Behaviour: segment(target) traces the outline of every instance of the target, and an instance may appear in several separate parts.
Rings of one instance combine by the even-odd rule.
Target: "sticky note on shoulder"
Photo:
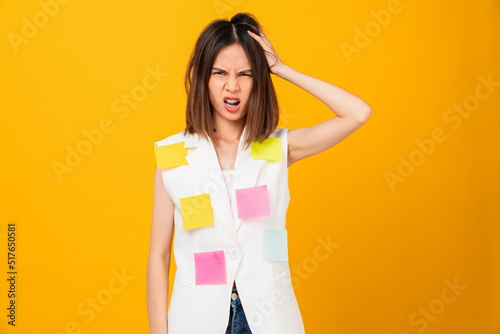
[[[252,142],[251,146],[252,158],[257,159],[262,159],[274,161],[282,161],[281,138],[277,137],[269,137],[261,143],[257,141]]]
[[[184,148],[185,142],[180,142],[178,143],[170,144],[159,146],[154,147],[157,164],[158,168],[170,168],[179,166],[184,165],[188,165],[188,161],[186,159],[188,149]]]
[[[214,225],[213,214],[213,210],[212,210],[210,193],[206,193],[204,194],[180,198],[181,212],[182,216],[183,228],[184,230],[188,229],[197,228]]]
[[[196,285],[221,284],[226,284],[227,278],[225,259],[225,255],[223,250],[218,251],[202,252],[194,253],[195,269],[195,279]]]
[[[283,229],[263,229],[263,235],[264,259],[268,261],[288,261],[287,233],[287,230]]]

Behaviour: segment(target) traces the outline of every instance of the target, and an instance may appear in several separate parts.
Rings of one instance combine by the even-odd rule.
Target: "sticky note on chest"
[[[238,218],[252,218],[270,215],[270,208],[268,192],[267,185],[263,185],[254,187],[237,189],[235,191],[237,204]]]
[[[281,229],[263,229],[263,247],[264,259],[268,261],[288,261],[287,235],[287,230]]]
[[[262,159],[274,161],[282,161],[281,138],[269,137],[261,143],[256,141],[252,142],[251,147],[252,158],[257,159]]]
[[[177,143],[159,146],[154,147],[157,164],[158,168],[170,168],[179,166],[184,165],[188,165],[188,161],[186,159],[187,153],[187,149],[184,148],[185,143],[182,142]]]
[[[183,227],[184,230],[188,229],[197,228],[214,225],[213,216],[213,212],[211,204],[210,192],[205,194],[197,195],[188,197],[180,198],[181,211],[182,215]]]
[[[221,284],[226,284],[227,278],[226,272],[225,255],[223,250],[218,251],[194,253],[195,269],[195,279],[196,285]]]

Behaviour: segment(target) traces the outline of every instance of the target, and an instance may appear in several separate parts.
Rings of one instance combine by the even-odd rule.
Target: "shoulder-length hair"
[[[186,128],[183,130],[184,134],[198,134],[206,139],[210,138],[215,145],[214,136],[214,122],[212,114],[212,107],[209,98],[208,84],[215,59],[220,51],[226,47],[235,44],[240,44],[250,62],[252,69],[253,85],[249,100],[248,111],[246,115],[246,126],[244,142],[247,148],[254,140],[265,140],[277,127],[279,120],[279,111],[278,102],[265,52],[261,45],[248,34],[247,29],[258,35],[260,25],[255,17],[250,13],[238,13],[232,17],[230,21],[223,19],[217,19],[208,24],[203,30],[193,49],[184,80],[187,96],[186,119]]]

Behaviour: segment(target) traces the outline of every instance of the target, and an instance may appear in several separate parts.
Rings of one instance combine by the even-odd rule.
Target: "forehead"
[[[218,54],[214,61],[214,66],[226,69],[240,69],[244,67],[246,68],[250,68],[250,62],[243,49],[240,45],[236,44],[227,47],[221,50]]]

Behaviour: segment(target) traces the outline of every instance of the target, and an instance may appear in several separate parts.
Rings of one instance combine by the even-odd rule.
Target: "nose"
[[[226,88],[231,91],[236,90],[239,86],[238,80],[238,76],[236,75],[229,75],[226,84]]]

